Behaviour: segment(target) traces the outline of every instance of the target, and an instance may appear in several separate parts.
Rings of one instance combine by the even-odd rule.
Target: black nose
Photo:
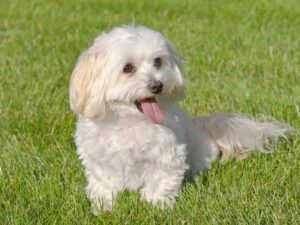
[[[161,92],[163,88],[163,83],[161,81],[157,80],[153,80],[149,83],[148,87],[151,92],[155,94],[157,94],[161,93]]]

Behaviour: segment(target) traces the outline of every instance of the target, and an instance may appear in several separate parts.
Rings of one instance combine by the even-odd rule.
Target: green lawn
[[[73,139],[75,119],[69,108],[68,97],[68,83],[72,69],[81,51],[86,48],[100,32],[118,25],[133,23],[149,26],[160,31],[171,40],[185,59],[185,73],[188,81],[187,98],[181,106],[192,115],[197,115],[217,111],[241,112],[252,115],[264,114],[290,124],[296,128],[300,129],[300,118],[296,112],[296,105],[300,103],[300,4],[299,0],[250,1],[246,0],[226,1],[211,0],[165,1],[107,1],[85,0],[78,1],[26,0],[0,0],[0,224],[205,224],[300,224],[300,138],[294,135],[288,144],[281,142],[273,154],[256,154],[242,161],[233,160],[224,165],[216,162],[210,171],[197,177],[196,181],[184,183],[178,202],[172,210],[160,210],[140,201],[137,193],[126,192],[119,197],[112,212],[98,217],[93,216],[89,203],[84,194],[85,179],[82,168],[76,154]]]

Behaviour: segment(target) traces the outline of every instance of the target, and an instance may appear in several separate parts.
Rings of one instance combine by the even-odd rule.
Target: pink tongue
[[[156,98],[150,98],[152,99],[147,99],[143,100],[140,102],[142,110],[146,118],[147,118],[151,121],[156,124],[162,124],[164,120],[164,116],[162,111],[161,110],[159,105],[155,99]]]

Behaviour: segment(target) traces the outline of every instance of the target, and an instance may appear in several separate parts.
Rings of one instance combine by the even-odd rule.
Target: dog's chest
[[[170,117],[167,115],[166,125],[159,125],[151,124],[149,121],[129,116],[125,118],[112,118],[106,121],[92,120],[83,120],[78,122],[76,137],[76,143],[80,149],[98,161],[108,160],[121,161],[127,162],[127,164],[134,164],[143,160],[159,157],[163,154],[172,154],[173,149],[178,145],[182,144],[184,139],[184,130],[180,126],[179,120],[175,116]]]

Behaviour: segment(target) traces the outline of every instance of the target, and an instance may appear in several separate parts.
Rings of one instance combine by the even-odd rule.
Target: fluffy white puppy
[[[191,118],[177,106],[176,102],[184,97],[185,82],[181,72],[181,60],[172,45],[159,33],[151,29],[144,27],[127,26],[114,29],[107,33],[103,33],[95,39],[93,45],[81,54],[72,75],[70,85],[70,99],[71,109],[78,115],[77,128],[75,139],[77,147],[77,152],[83,164],[88,183],[86,189],[87,195],[92,201],[95,215],[99,212],[99,207],[103,206],[104,210],[111,210],[116,195],[125,189],[139,191],[142,198],[154,204],[172,205],[179,193],[184,176],[188,174],[193,175],[202,170],[208,169],[221,151],[223,161],[232,156],[238,157],[255,150],[264,151],[264,147],[268,140],[283,137],[290,127],[279,123],[258,122],[250,118],[238,115],[212,115],[208,117]]]

